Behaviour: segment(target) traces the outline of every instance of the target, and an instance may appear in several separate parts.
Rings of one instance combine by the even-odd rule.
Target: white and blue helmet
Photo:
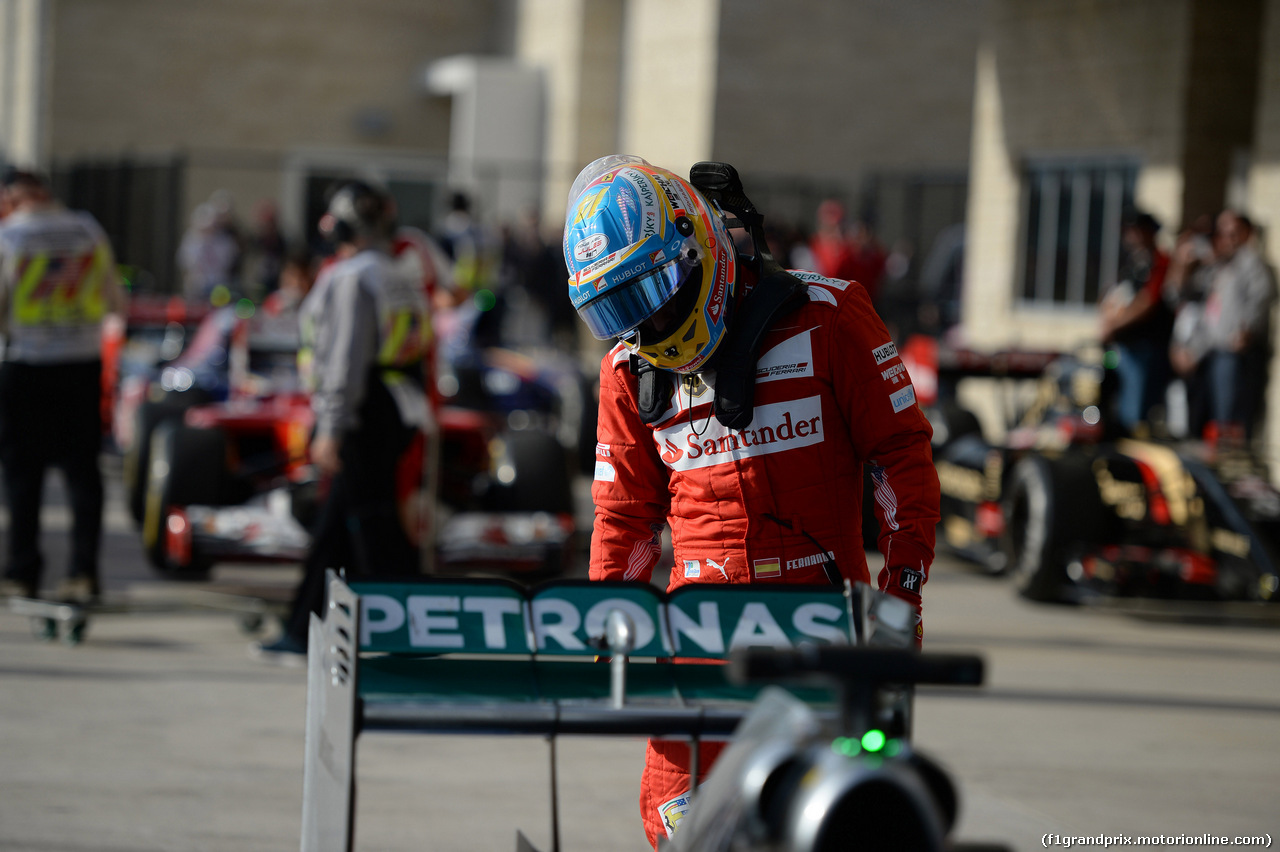
[[[632,351],[658,367],[680,373],[693,373],[705,365],[723,339],[733,298],[736,269],[734,248],[720,211],[685,179],[631,155],[611,155],[592,162],[576,179],[569,193],[563,248],[569,274],[569,295],[575,309],[596,339],[619,339]]]

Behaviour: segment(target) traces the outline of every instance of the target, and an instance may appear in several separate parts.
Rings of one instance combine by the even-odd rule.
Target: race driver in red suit
[[[861,532],[864,465],[871,465],[885,565],[876,578],[877,586],[919,608],[932,556],[940,490],[931,457],[929,423],[916,405],[910,378],[861,284],[775,268],[758,226],[755,253],[739,255],[727,229],[719,192],[695,190],[695,184],[634,157],[613,154],[588,166],[571,189],[564,244],[572,302],[595,337],[620,341],[602,360],[590,575],[593,580],[649,580],[660,556],[662,527],[670,525],[674,554],[669,589],[692,583],[766,583],[809,584],[870,580]],[[650,740],[639,805],[650,842],[670,835],[689,801],[689,748],[684,742]],[[720,747],[706,744],[700,766],[708,770]]]

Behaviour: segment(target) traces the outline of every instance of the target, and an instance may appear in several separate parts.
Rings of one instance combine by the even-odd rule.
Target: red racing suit
[[[596,469],[592,492],[596,509],[589,574],[592,580],[649,580],[659,557],[661,528],[670,523],[674,553],[669,589],[690,583],[827,583],[823,555],[831,556],[846,579],[870,582],[861,529],[864,464],[872,465],[881,549],[886,558],[877,585],[917,606],[933,555],[940,489],[930,453],[931,426],[915,402],[913,387],[894,345],[861,285],[804,272],[793,272],[808,284],[809,302],[776,322],[765,336],[757,366],[753,420],[745,430],[728,430],[713,415],[713,375],[680,381],[667,409],[652,426],[642,423],[637,407],[638,379],[631,373],[628,352],[619,344],[602,360]],[[650,740],[641,791],[641,813],[651,842],[670,830],[689,787],[687,745],[678,742]],[[709,769],[719,745],[702,745],[702,766]]]

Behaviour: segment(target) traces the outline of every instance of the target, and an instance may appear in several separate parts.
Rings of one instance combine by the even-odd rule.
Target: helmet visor
[[[578,313],[594,337],[601,340],[624,337],[660,309],[680,288],[691,272],[699,268],[698,264],[676,260],[606,292],[578,309]]]

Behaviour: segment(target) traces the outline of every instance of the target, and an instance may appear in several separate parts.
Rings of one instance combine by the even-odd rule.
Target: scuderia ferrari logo
[[[750,457],[770,454],[821,443],[824,439],[820,396],[813,396],[798,400],[759,406],[755,408],[751,427],[741,430],[729,430],[713,417],[700,434],[686,421],[679,425],[654,431],[654,438],[663,460],[674,470],[688,470],[708,467]]]

